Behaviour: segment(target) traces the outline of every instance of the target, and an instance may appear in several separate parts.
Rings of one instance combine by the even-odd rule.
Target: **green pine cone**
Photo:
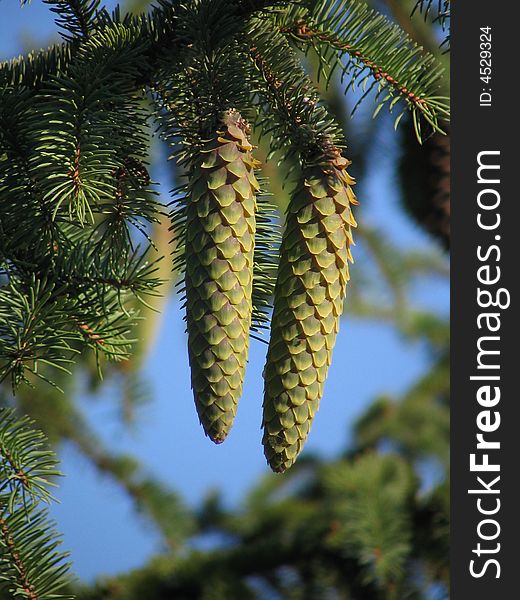
[[[256,196],[259,186],[253,171],[259,165],[252,155],[252,147],[247,138],[248,126],[237,111],[231,110],[224,113],[222,127],[215,139],[209,142],[203,150],[201,159],[192,172],[189,184],[189,200],[186,223],[186,311],[191,379],[197,413],[206,433],[215,443],[223,442],[232,426],[242,388],[248,350],[252,310],[252,291]]]
[[[321,398],[339,325],[348,277],[348,260],[352,260],[349,247],[352,240],[351,228],[356,225],[350,206],[357,203],[351,186],[354,182],[345,169],[349,163],[334,148],[335,154],[323,163],[306,167],[303,172],[301,182],[290,202],[281,249],[279,272],[276,284],[270,341],[264,373],[263,444],[268,463],[275,472],[282,472],[291,466],[302,449]]]

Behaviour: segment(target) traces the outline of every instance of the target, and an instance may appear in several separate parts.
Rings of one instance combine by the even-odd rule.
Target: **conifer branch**
[[[433,22],[439,24],[443,32],[447,32],[447,34],[440,47],[445,49],[447,53],[450,48],[450,34],[449,34],[451,14],[451,4],[450,0],[436,0],[436,9],[433,8],[435,0],[417,0],[412,12],[412,17],[417,11],[423,14],[425,20],[431,18]]]
[[[439,92],[443,69],[433,56],[426,53],[397,26],[362,2],[334,1],[325,2],[303,2],[304,8],[297,6],[280,19],[280,29],[287,35],[305,52],[314,47],[320,57],[322,71],[326,69],[329,80],[337,68],[341,71],[342,81],[347,78],[347,89],[357,85],[363,87],[363,94],[355,109],[373,88],[377,105],[375,115],[386,104],[391,112],[400,101],[410,110],[413,117],[417,138],[421,141],[425,136],[421,119],[434,131],[442,131],[441,122],[449,119],[448,101]],[[401,111],[396,119],[396,127],[405,112]]]
[[[64,30],[63,36],[65,40],[72,41],[81,38],[88,38],[92,32],[94,25],[96,13],[99,10],[100,0],[44,0],[44,3],[51,6],[51,11],[57,15],[56,20],[57,25]]]
[[[281,27],[280,32],[293,36],[296,40],[311,44],[316,41],[327,44],[339,50],[347,52],[355,59],[371,70],[375,81],[383,79],[393,86],[397,92],[414,104],[420,110],[424,110],[425,100],[406,88],[403,83],[396,80],[380,66],[373,61],[354,46],[346,42],[341,41],[338,37],[328,32],[322,32],[311,27],[302,20],[290,25]]]
[[[53,453],[46,448],[46,440],[43,434],[34,429],[34,424],[26,418],[17,419],[11,410],[0,408],[0,590],[4,590],[14,597],[20,596],[29,600],[47,600],[70,597],[59,593],[68,582],[68,564],[63,561],[67,555],[57,550],[60,540],[47,517],[47,511],[40,508],[41,503],[48,503],[53,499],[50,493],[51,479],[59,474],[56,468],[57,461]]]
[[[95,38],[104,32],[104,39],[100,42],[109,56],[114,43],[122,43],[121,49],[123,53],[139,40],[144,44],[141,48],[140,57],[147,62],[147,68],[141,70],[135,82],[135,89],[140,89],[153,83],[156,72],[167,55],[173,61],[186,46],[180,31],[178,14],[182,6],[169,0],[158,0],[158,4],[153,9],[149,15],[126,16],[122,20],[117,12],[112,16],[104,9],[97,13]],[[29,88],[39,85],[50,77],[64,74],[75,57],[84,47],[84,43],[78,44],[76,39],[60,44],[55,44],[47,49],[29,53],[28,55],[0,63],[0,83],[24,85]],[[283,0],[238,0],[230,5],[238,21],[246,22],[252,14],[267,11],[272,7],[284,6]],[[119,24],[136,31],[133,40],[125,37]],[[89,0],[72,0],[76,3],[90,5]],[[61,6],[67,0],[48,0]],[[91,4],[96,6],[97,11],[98,0],[92,0]],[[92,26],[92,13],[87,20]]]
[[[264,132],[270,135],[272,152],[283,151],[287,159],[296,154],[303,162],[321,159],[331,146],[341,149],[345,145],[342,133],[338,125],[322,103],[312,82],[305,72],[286,40],[280,33],[269,29],[261,22],[253,22],[249,35],[249,51],[253,68],[249,71],[254,89],[260,100],[259,105],[262,115],[258,124]],[[286,135],[271,135],[279,127]]]
[[[7,521],[0,514],[0,529],[2,540],[0,544],[7,550],[11,562],[14,566],[18,576],[18,584],[24,596],[30,600],[38,600],[38,597],[34,591],[33,587],[28,578],[26,569],[16,545],[11,530]]]

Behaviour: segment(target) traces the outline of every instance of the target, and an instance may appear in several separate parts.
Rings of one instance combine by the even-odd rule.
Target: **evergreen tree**
[[[164,241],[164,207],[157,202],[147,166],[151,122],[158,126],[186,183],[176,188],[170,216],[174,248],[174,268],[182,275],[193,391],[200,420],[211,440],[222,442],[232,424],[241,390],[250,332],[266,328],[272,296],[274,309],[265,375],[264,444],[267,460],[276,472],[291,466],[301,449],[320,400],[345,295],[355,200],[346,166],[344,133],[325,101],[338,84],[338,73],[345,87],[363,87],[362,101],[373,90],[379,112],[386,104],[398,123],[404,117],[416,140],[430,144],[447,130],[446,83],[435,44],[428,55],[402,28],[361,1],[304,0],[290,4],[264,0],[194,0],[186,4],[162,0],[149,13],[134,15],[109,14],[97,0],[44,0],[56,14],[64,42],[0,65],[0,332],[0,374],[16,393],[16,404],[31,413],[50,410],[57,418],[42,417],[52,441],[72,438],[98,466],[118,479],[166,533],[165,524],[179,524],[183,510],[175,496],[140,474],[137,463],[109,455],[86,435],[86,426],[65,394],[58,407],[30,398],[24,386],[40,379],[66,390],[69,373],[78,362],[100,368],[125,370],[132,361],[132,344],[142,333],[170,265]],[[428,518],[446,520],[445,489],[440,485],[430,508],[416,500],[417,482],[409,462],[431,451],[393,434],[389,405],[382,402],[360,433],[359,448],[346,461],[330,466],[301,464],[312,472],[310,489],[324,488],[314,505],[320,511],[332,504],[340,530],[333,550],[319,541],[331,525],[305,509],[306,490],[293,499],[302,520],[279,527],[286,510],[266,500],[247,515],[258,526],[220,526],[238,540],[236,552],[221,552],[133,575],[123,597],[138,597],[146,584],[147,597],[246,597],[256,593],[246,578],[258,574],[285,598],[296,572],[295,594],[306,597],[338,592],[352,598],[399,598],[419,593],[418,576],[445,582],[444,535]],[[409,316],[395,276],[408,260],[410,274],[439,267],[427,257],[401,256],[369,228],[358,234],[395,294],[395,304],[387,308],[369,302],[361,284],[350,286],[350,311],[394,319],[410,334],[430,325],[427,335],[440,336],[443,327],[422,315]],[[267,189],[277,191],[275,162],[280,161],[295,189],[274,199],[288,214],[280,246]],[[358,465],[357,453],[387,437],[396,436],[396,457],[370,456]],[[418,9],[446,29],[449,3],[419,3]],[[335,491],[323,473],[343,470],[352,471]],[[446,227],[431,225],[424,203],[413,215],[446,238]],[[295,538],[289,548],[264,534],[277,528]],[[424,442],[444,448],[444,429],[426,432]],[[385,492],[367,508],[362,490],[378,486]],[[216,524],[199,525],[196,515],[186,519],[186,535]],[[420,401],[411,402],[406,417],[421,423]],[[334,494],[351,498],[352,508],[336,508]],[[422,543],[426,551],[417,570],[409,567]],[[322,554],[315,566],[307,565],[312,546]],[[420,522],[426,540],[413,540],[414,524]],[[254,540],[252,551],[241,563],[237,556]],[[429,388],[421,396],[438,403],[437,393]],[[200,588],[201,573],[209,574],[206,589]],[[410,199],[420,197],[404,182]],[[420,153],[426,170],[432,164]]]

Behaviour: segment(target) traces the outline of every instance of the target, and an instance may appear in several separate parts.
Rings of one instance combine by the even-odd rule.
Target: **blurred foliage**
[[[193,515],[197,525],[196,534],[180,555],[157,557],[148,565],[125,576],[98,582],[93,588],[82,588],[78,596],[83,600],[102,600],[222,598],[340,598],[362,600],[446,597],[448,582],[448,533],[449,513],[448,476],[448,428],[447,325],[439,322],[437,334],[445,339],[442,351],[437,341],[431,342],[432,368],[400,398],[380,398],[374,402],[356,424],[354,441],[337,460],[325,461],[307,455],[284,477],[269,475],[252,490],[239,511],[227,511],[214,494]],[[206,538],[214,542],[210,550],[197,550],[196,540]],[[430,343],[427,331],[422,332],[423,341]]]
[[[346,312],[352,317],[390,323],[406,338],[427,346],[431,358],[428,370],[400,397],[376,397],[354,426],[354,440],[336,460],[324,460],[305,453],[292,470],[282,476],[268,475],[253,488],[239,511],[227,511],[217,492],[211,492],[198,508],[188,509],[178,495],[145,472],[135,457],[119,455],[104,446],[87,422],[77,401],[80,380],[93,392],[107,385],[118,385],[121,419],[129,425],[152,399],[147,397],[142,362],[151,346],[175,278],[166,260],[158,263],[160,279],[167,281],[141,312],[133,357],[126,362],[104,364],[105,381],[98,381],[96,361],[84,354],[73,370],[73,377],[62,375],[56,381],[65,393],[52,386],[22,387],[14,398],[7,383],[0,388],[0,406],[10,406],[36,420],[56,448],[71,442],[101,472],[113,478],[130,495],[136,507],[163,536],[167,552],[129,574],[73,589],[81,600],[288,599],[411,600],[447,598],[449,581],[448,553],[449,533],[449,332],[446,318],[413,306],[413,288],[421,278],[447,280],[448,268],[444,249],[449,247],[449,138],[433,135],[420,147],[413,138],[413,126],[402,121],[393,147],[400,159],[394,161],[394,175],[399,186],[401,207],[415,226],[431,234],[438,246],[424,251],[404,250],[386,228],[365,222],[362,203],[371,204],[360,184],[355,275],[347,293]],[[335,78],[328,85],[318,77],[316,59],[310,52],[306,58],[308,70],[345,132],[354,175],[361,181],[373,172],[382,130],[388,129],[388,117],[381,114],[373,121],[369,110],[354,124],[348,117],[356,96],[344,95]],[[415,0],[371,0],[373,7],[383,10],[423,46],[447,62],[441,43],[446,35],[432,16],[436,3],[410,19]],[[264,167],[276,205],[283,211],[288,204],[288,165],[270,162]],[[167,254],[170,237],[166,220],[153,224],[148,232],[159,254]],[[141,12],[149,4],[148,0],[129,0],[124,6]],[[256,140],[259,158],[264,162],[269,150],[263,140]],[[178,182],[179,172],[171,167],[171,186]],[[164,152],[156,138],[151,156]]]

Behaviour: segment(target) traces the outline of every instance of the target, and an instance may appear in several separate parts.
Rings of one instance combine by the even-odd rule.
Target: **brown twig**
[[[0,515],[0,532],[6,547],[15,565],[21,587],[28,600],[38,600],[38,596],[32,584],[30,583],[24,563],[16,547],[16,545],[6,520]]]
[[[280,29],[281,33],[290,34],[300,41],[304,42],[308,42],[314,39],[325,42],[338,49],[347,52],[371,70],[375,79],[379,80],[383,79],[415,105],[419,109],[423,111],[427,103],[426,100],[418,96],[395,79],[381,67],[369,58],[365,56],[351,44],[341,41],[331,34],[319,31],[314,29],[302,20],[298,20],[292,24]]]

